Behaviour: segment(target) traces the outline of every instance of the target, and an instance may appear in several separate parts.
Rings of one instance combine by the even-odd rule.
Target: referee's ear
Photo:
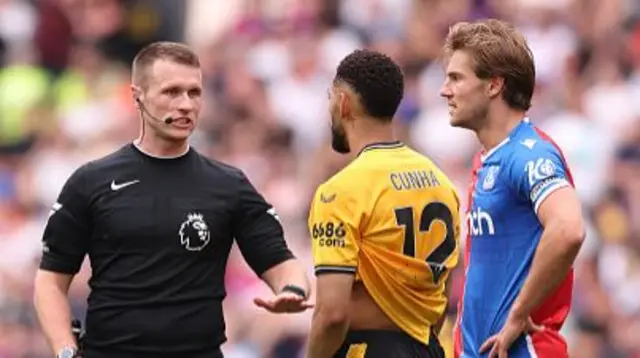
[[[131,92],[132,98],[135,103],[136,107],[139,107],[140,99],[142,94],[140,89],[137,85],[133,84],[132,84],[130,88],[131,88]]]

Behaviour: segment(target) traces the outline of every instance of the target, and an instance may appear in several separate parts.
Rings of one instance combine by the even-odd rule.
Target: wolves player
[[[535,128],[525,115],[530,106],[535,80],[534,63],[525,39],[508,24],[493,19],[475,23],[460,23],[451,28],[445,42],[446,79],[441,92],[448,102],[452,125],[474,131],[485,150],[475,158],[467,218],[469,232],[465,252],[466,281],[455,334],[456,356],[469,357],[486,356],[499,357],[530,357],[560,358],[568,356],[566,344],[559,332],[568,313],[572,295],[572,264],[583,242],[584,232],[580,203],[573,188],[571,176],[560,151],[546,135]]]
[[[445,175],[427,158],[393,139],[391,121],[403,95],[403,76],[398,66],[388,57],[376,52],[361,50],[352,53],[340,63],[330,94],[333,150],[342,153],[357,153],[357,157],[345,168],[318,188],[312,205],[309,220],[317,280],[316,303],[309,345],[309,358],[346,357],[431,357],[444,357],[444,353],[436,337],[446,304],[445,283],[458,258],[459,202],[453,186]]]

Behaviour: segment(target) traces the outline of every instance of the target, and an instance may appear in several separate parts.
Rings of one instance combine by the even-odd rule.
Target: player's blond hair
[[[454,51],[464,51],[471,57],[475,73],[479,78],[484,79],[495,77],[503,77],[505,82],[502,97],[511,108],[527,111],[530,107],[535,85],[535,67],[532,53],[524,36],[520,33],[510,24],[504,21],[493,19],[487,19],[471,23],[467,22],[460,22],[451,27],[445,41],[443,54],[445,59],[450,57]]]

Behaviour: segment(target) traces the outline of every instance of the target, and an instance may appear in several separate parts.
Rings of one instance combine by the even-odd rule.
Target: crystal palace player
[[[481,356],[517,358],[522,357],[559,358],[568,356],[566,344],[559,332],[568,313],[572,295],[572,264],[583,242],[584,232],[581,205],[573,188],[571,176],[560,151],[546,135],[535,128],[525,115],[530,106],[535,80],[535,71],[532,56],[524,38],[509,25],[498,20],[487,20],[476,23],[461,23],[452,27],[445,42],[446,79],[441,92],[448,102],[452,125],[474,131],[485,150],[475,158],[467,218],[469,234],[465,251],[466,280],[455,335],[455,350],[458,357],[477,357]]]
[[[332,146],[338,153],[352,153],[356,157],[347,167],[318,187],[310,213],[309,220],[316,276],[316,303],[307,358],[351,357],[372,358],[440,358],[445,356],[437,337],[447,302],[445,287],[450,270],[458,263],[459,203],[454,187],[444,173],[427,158],[393,139],[392,120],[403,95],[404,81],[401,70],[389,57],[374,51],[358,50],[345,57],[339,64],[330,95]]]
[[[133,62],[133,95],[142,120],[142,135],[136,142],[124,146],[112,154],[82,166],[68,179],[53,209],[44,233],[44,251],[35,286],[35,304],[42,327],[51,345],[60,358],[75,356],[75,343],[70,330],[70,316],[65,294],[86,253],[91,261],[92,275],[83,354],[88,358],[114,357],[118,358],[221,357],[220,346],[225,339],[222,301],[225,295],[224,276],[228,255],[234,239],[251,268],[272,288],[277,296],[268,300],[256,299],[256,304],[274,312],[298,312],[307,308],[308,282],[304,271],[287,248],[277,216],[239,170],[204,157],[188,146],[187,141],[196,124],[202,103],[202,81],[198,58],[187,46],[175,43],[154,43],[143,49]]]

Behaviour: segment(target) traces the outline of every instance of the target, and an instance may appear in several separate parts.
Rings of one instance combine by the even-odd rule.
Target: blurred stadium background
[[[527,36],[537,64],[537,86],[531,118],[562,145],[576,180],[589,221],[588,239],[577,264],[574,306],[564,332],[570,340],[572,358],[640,358],[640,0],[109,0],[0,0],[0,358],[31,358],[50,357],[32,310],[32,281],[40,253],[40,237],[49,209],[65,180],[78,165],[105,154],[136,137],[139,126],[129,90],[129,63],[138,49],[152,40],[186,41],[199,51],[206,79],[206,107],[192,145],[211,156],[242,168],[261,192],[271,201],[283,219],[289,243],[312,273],[306,222],[308,205],[315,186],[344,165],[346,160],[332,153],[328,144],[327,89],[338,61],[354,48],[368,46],[388,53],[401,63],[407,76],[406,96],[397,115],[397,133],[404,141],[435,159],[456,182],[462,196],[466,190],[471,156],[478,149],[472,134],[448,126],[446,105],[437,95],[444,76],[437,56],[448,26],[454,22],[492,16],[514,22]],[[311,315],[275,316],[258,311],[251,302],[254,295],[267,292],[235,252],[228,265],[228,298],[225,303],[229,340],[224,347],[228,357],[300,357]],[[86,305],[88,267],[84,267],[70,292],[74,315],[83,319]],[[456,271],[450,313],[453,318],[460,291],[460,270]],[[450,345],[450,323],[443,329],[443,343]]]

